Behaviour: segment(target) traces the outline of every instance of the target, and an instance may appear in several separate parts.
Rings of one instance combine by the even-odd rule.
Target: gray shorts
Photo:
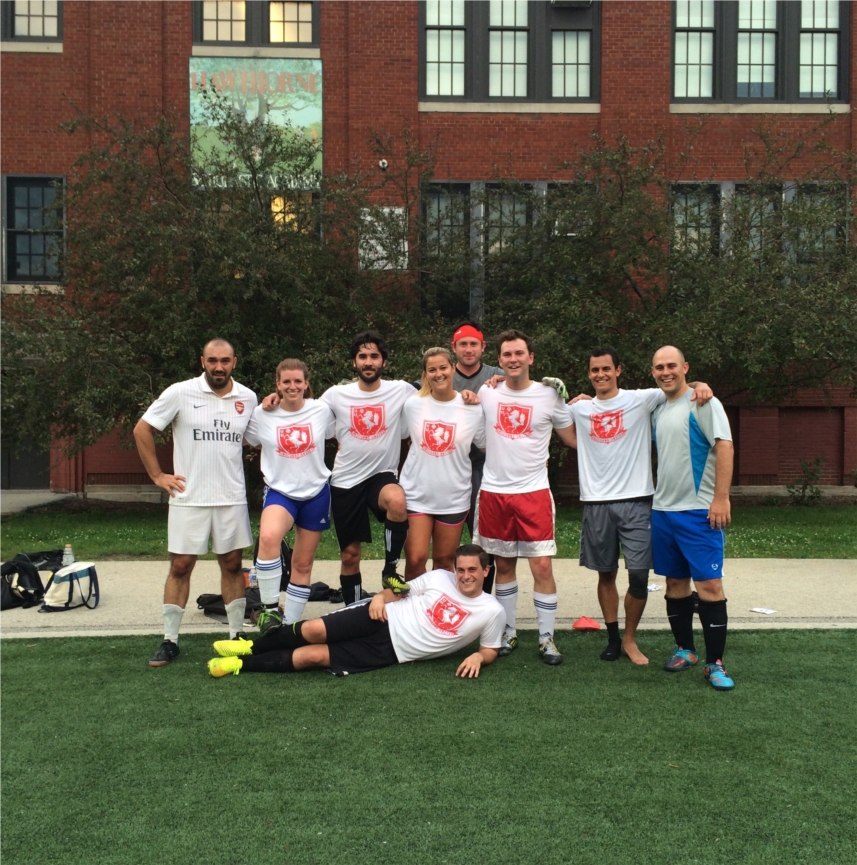
[[[627,569],[639,570],[652,568],[651,525],[651,500],[630,501],[584,504],[580,550],[580,564],[588,569],[605,572],[617,569],[620,547],[620,543]]]

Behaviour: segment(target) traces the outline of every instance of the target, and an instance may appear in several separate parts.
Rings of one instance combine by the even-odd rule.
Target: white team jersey
[[[498,493],[526,493],[549,488],[547,469],[550,436],[553,429],[568,428],[572,423],[566,405],[553,388],[534,382],[524,391],[513,391],[503,382],[493,389],[487,386],[481,388],[478,395],[484,414],[487,449],[481,490]]]
[[[654,492],[651,462],[651,415],[655,408],[666,400],[660,388],[634,390],[620,390],[616,396],[610,399],[581,400],[567,408],[576,427],[578,463],[581,501],[599,502],[649,496]]]
[[[717,440],[732,441],[728,418],[720,401],[714,397],[702,406],[691,400],[692,390],[688,391],[676,399],[664,402],[656,411],[653,418],[655,439],[658,455],[658,481],[652,509],[663,511],[678,511],[710,508],[714,494],[716,456],[713,448]]]
[[[330,484],[340,488],[350,489],[370,477],[382,472],[397,473],[401,450],[402,426],[402,408],[408,399],[417,397],[417,391],[409,382],[381,380],[380,388],[371,392],[362,391],[356,382],[331,387],[319,398],[332,409],[336,419],[336,438],[339,444]]]
[[[311,499],[322,490],[331,474],[324,461],[325,439],[335,437],[334,415],[328,405],[318,400],[308,399],[299,411],[286,411],[279,407],[267,413],[260,405],[254,412],[244,435],[249,444],[262,446],[261,466],[264,479],[267,485],[289,498],[299,501]]]
[[[505,624],[505,614],[502,607],[493,595],[482,592],[475,598],[466,597],[458,589],[456,576],[451,572],[439,569],[427,573],[409,582],[410,590],[404,599],[386,605],[391,641],[400,663],[417,660],[425,660],[454,653],[478,639],[479,645],[488,648],[499,648]]]
[[[174,444],[173,473],[186,477],[185,491],[170,498],[170,506],[220,506],[246,503],[246,496],[242,452],[244,432],[257,405],[256,395],[249,389],[235,381],[230,392],[220,397],[209,388],[204,375],[171,385],[149,407],[142,419],[161,432],[171,424]]]
[[[467,406],[459,394],[455,394],[454,399],[446,403],[429,396],[409,400],[403,408],[403,419],[412,443],[401,473],[400,483],[405,492],[408,510],[431,515],[458,513],[469,510],[470,504],[472,470],[469,456],[471,443],[479,447],[485,447],[484,416],[478,405]]]

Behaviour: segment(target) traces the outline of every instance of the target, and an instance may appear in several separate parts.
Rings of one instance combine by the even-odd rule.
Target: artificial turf
[[[2,643],[3,861],[20,865],[149,865],[237,865],[275,862],[362,865],[428,863],[590,863],[594,865],[714,863],[841,863],[857,861],[853,690],[857,672],[852,631],[741,631],[730,634],[727,665],[737,684],[734,692],[718,693],[703,681],[701,667],[671,675],[659,669],[671,646],[665,632],[644,632],[639,644],[654,660],[648,668],[598,661],[603,635],[562,632],[557,639],[567,663],[550,669],[538,661],[534,633],[523,632],[520,649],[470,681],[453,678],[456,660],[448,658],[339,679],[322,672],[293,675],[241,675],[214,681],[205,673],[211,637],[184,636],[181,657],[167,668],[151,669],[145,660],[155,647],[152,637],[15,640]]]

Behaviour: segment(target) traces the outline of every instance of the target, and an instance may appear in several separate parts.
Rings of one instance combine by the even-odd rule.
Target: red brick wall
[[[325,91],[324,128],[326,171],[373,169],[377,159],[368,140],[373,130],[399,138],[407,126],[422,148],[437,147],[437,179],[475,181],[510,174],[524,181],[562,178],[558,165],[589,144],[593,130],[609,139],[624,133],[637,145],[663,134],[672,160],[685,148],[687,126],[701,121],[703,130],[694,143],[692,171],[699,177],[732,181],[744,175],[744,147],[761,121],[770,120],[793,138],[814,128],[821,116],[705,115],[670,115],[671,4],[665,0],[641,3],[612,0],[602,5],[601,114],[418,113],[418,5],[414,2],[328,2],[322,3],[320,29]],[[152,117],[172,108],[187,122],[187,59],[192,51],[190,2],[65,2],[63,54],[4,53],[2,83],[3,140],[2,173],[63,174],[90,141],[83,131],[71,136],[57,130],[58,123],[75,116],[77,109],[100,117],[119,112],[129,117]],[[794,478],[799,459],[822,453],[827,459],[825,479],[830,483],[850,482],[850,471],[857,468],[857,400],[840,390],[830,400],[821,393],[805,392],[784,409],[729,407],[736,443],[736,481],[745,484],[783,483]],[[141,472],[139,459],[112,436],[70,461],[53,450],[52,486],[80,490],[89,474]],[[857,127],[851,115],[840,115],[828,135],[839,148],[857,148]],[[850,93],[857,94],[857,14],[851,15]],[[570,480],[576,473],[573,455],[567,460],[564,476]]]

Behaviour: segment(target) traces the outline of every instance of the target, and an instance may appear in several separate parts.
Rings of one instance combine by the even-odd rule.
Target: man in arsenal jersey
[[[486,461],[478,503],[477,540],[496,559],[496,595],[506,612],[506,625],[499,655],[507,655],[517,647],[516,612],[518,589],[516,569],[518,557],[528,558],[534,582],[534,600],[539,628],[539,651],[544,662],[553,666],[562,663],[562,657],[553,640],[557,603],[557,597],[551,559],[556,553],[554,534],[554,508],[548,482],[547,463],[551,433],[554,429],[565,444],[575,446],[574,432],[566,405],[555,389],[529,379],[534,359],[532,340],[520,330],[508,330],[498,336],[499,363],[505,374],[505,381],[494,388],[483,386],[478,394],[486,425]]]
[[[497,657],[505,621],[504,611],[496,599],[482,590],[487,570],[487,554],[477,545],[468,544],[457,548],[454,559],[455,573],[444,570],[433,570],[411,581],[408,596],[397,595],[389,588],[372,598],[319,618],[279,628],[254,641],[240,639],[215,642],[214,649],[218,656],[209,662],[208,669],[213,677],[250,672],[294,672],[323,667],[338,675],[364,672],[399,663],[436,658],[451,654],[478,640],[478,650],[464,658],[456,669],[456,676],[474,678]]]
[[[154,483],[169,493],[168,547],[170,554],[170,567],[163,596],[164,641],[149,661],[150,666],[166,666],[179,655],[178,635],[190,587],[190,579],[197,557],[208,552],[209,538],[221,569],[221,586],[231,636],[236,636],[243,628],[245,601],[242,550],[253,543],[246,498],[242,447],[244,433],[257,404],[256,394],[231,378],[237,362],[232,344],[223,339],[212,339],[205,345],[200,359],[203,371],[201,376],[169,386],[152,404],[135,427],[134,434],[141,461]],[[172,424],[174,474],[162,471],[156,454],[154,431],[162,431]]]

